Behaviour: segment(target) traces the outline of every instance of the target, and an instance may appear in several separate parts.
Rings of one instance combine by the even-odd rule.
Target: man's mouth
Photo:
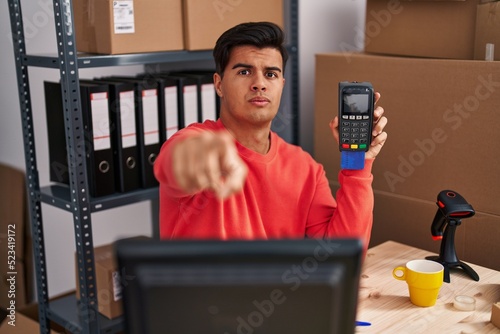
[[[249,100],[249,102],[256,105],[264,105],[269,103],[270,101],[270,100],[264,97],[255,97]]]

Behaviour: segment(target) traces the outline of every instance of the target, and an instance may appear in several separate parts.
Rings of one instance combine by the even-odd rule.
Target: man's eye
[[[250,74],[250,71],[246,69],[242,70],[239,72],[239,74],[246,75]]]
[[[268,72],[267,75],[268,77],[273,78],[277,78],[278,76],[278,74],[274,72]]]

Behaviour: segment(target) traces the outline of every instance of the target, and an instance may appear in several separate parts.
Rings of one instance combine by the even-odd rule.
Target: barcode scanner
[[[450,190],[443,190],[438,194],[436,203],[438,207],[437,211],[431,226],[431,235],[434,240],[441,240],[440,252],[439,256],[430,256],[426,258],[441,263],[444,267],[444,282],[450,283],[450,268],[461,267],[474,281],[479,281],[479,276],[472,268],[458,259],[455,248],[454,242],[455,230],[461,224],[461,220],[467,218],[474,216],[475,212],[473,208],[461,195],[454,191]]]
[[[445,190],[440,192],[437,199],[438,211],[437,211],[433,222],[431,226],[431,232],[434,240],[439,240],[443,239],[443,232],[448,219],[459,219],[472,217],[475,213],[474,209],[472,207],[461,195],[454,191],[449,190]]]

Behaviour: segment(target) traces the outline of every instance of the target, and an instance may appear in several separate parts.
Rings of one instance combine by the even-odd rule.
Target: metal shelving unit
[[[212,60],[212,51],[191,52],[187,51],[162,52],[120,55],[93,55],[77,53],[74,33],[72,0],[53,0],[54,16],[57,44],[57,53],[52,55],[27,55],[22,17],[21,0],[8,0],[15,59],[22,122],[30,219],[32,230],[40,329],[40,333],[49,333],[51,320],[72,333],[115,333],[123,330],[123,322],[121,318],[110,320],[99,314],[97,307],[91,214],[96,212],[145,200],[153,200],[158,198],[158,188],[140,190],[129,193],[93,198],[89,196],[88,178],[84,153],[84,135],[79,86],[79,69],[111,66],[140,65]],[[69,167],[69,187],[53,185],[40,188],[37,164],[28,66],[59,69],[63,92],[63,99]],[[42,215],[42,203],[54,206],[72,213],[78,262],[80,291],[81,297],[79,302],[74,295],[49,302],[47,275]],[[291,106],[287,112],[293,114],[288,124],[292,129],[289,141],[298,144],[298,90],[298,0],[285,0],[285,24],[287,31],[290,59],[287,67],[289,87],[285,93]]]

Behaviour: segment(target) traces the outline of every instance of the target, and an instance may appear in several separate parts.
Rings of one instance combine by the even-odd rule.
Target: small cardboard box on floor
[[[76,46],[78,51],[82,52],[104,54],[119,54],[164,51],[183,50],[182,9],[181,0],[164,0],[160,1],[152,0],[131,1],[123,0],[80,0],[73,1],[76,39]]]
[[[98,311],[103,315],[110,319],[116,318],[122,314],[121,290],[119,272],[114,257],[113,248],[113,244],[109,244],[103,246],[95,247],[94,250],[95,276],[98,305]],[[78,279],[78,267],[76,266],[77,279],[76,292],[76,298],[80,300],[80,289]]]
[[[103,315],[110,319],[112,319],[122,315],[123,311],[122,302],[121,280],[120,271],[117,265],[114,253],[114,243],[103,245],[104,246],[95,247],[94,250],[95,275],[98,305],[98,311]],[[76,298],[80,300],[79,273],[76,256],[75,254],[75,263],[77,284],[76,285]],[[148,237],[142,236],[134,237],[132,239],[149,239]]]
[[[439,253],[439,242],[431,243],[430,226],[437,208],[436,203],[438,192],[448,189],[454,190],[463,196],[476,210],[476,216],[462,220],[462,226],[457,228],[456,248],[463,251],[463,260],[500,270],[500,262],[490,255],[500,252],[498,237],[500,233],[500,203],[497,192],[500,187],[500,179],[497,175],[500,157],[495,147],[500,141],[500,63],[469,60],[453,60],[395,57],[358,54],[321,54],[316,56],[315,137],[315,158],[324,165],[327,175],[333,187],[338,186],[337,177],[340,167],[340,155],[327,123],[337,114],[338,81],[369,81],[381,95],[379,103],[384,109],[389,121],[386,128],[388,139],[373,167],[375,198],[375,216],[372,245],[382,242],[390,238]]]
[[[463,59],[473,59],[476,15],[476,7],[480,0],[367,0],[367,6],[365,24],[365,52],[380,54],[399,55],[423,57]]]
[[[40,333],[39,314],[39,305],[36,303],[31,303],[15,309],[15,318],[6,317],[0,324],[0,334],[23,334]],[[50,334],[63,333],[69,333],[63,327],[51,321],[49,326],[51,327]],[[49,302],[68,295],[69,294],[73,294],[73,291],[51,298]]]
[[[2,185],[0,189],[0,254],[2,254],[2,259],[0,262],[0,308],[7,309],[14,301],[16,308],[20,308],[27,303],[31,302],[33,293],[33,269],[33,259],[29,223],[28,205],[24,172],[10,166],[0,164],[0,184]]]
[[[255,21],[267,21],[274,22],[283,28],[283,15],[284,9],[283,0],[273,0],[233,1],[217,0],[213,1],[199,0],[183,0],[185,46],[187,50],[204,50],[213,49],[218,38],[224,31],[240,23]]]

